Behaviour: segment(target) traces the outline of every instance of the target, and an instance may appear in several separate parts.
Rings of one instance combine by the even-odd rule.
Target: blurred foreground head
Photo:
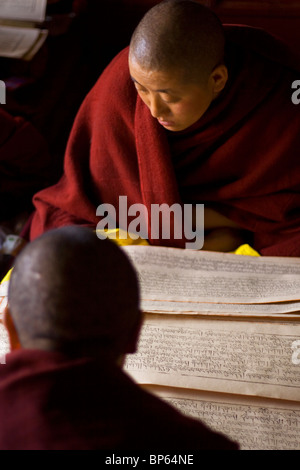
[[[87,355],[97,356],[102,355],[112,356],[114,360],[123,354],[134,352],[141,321],[141,314],[139,308],[139,294],[136,274],[127,256],[115,243],[109,240],[100,240],[92,230],[82,227],[70,226],[49,231],[26,246],[17,258],[11,277],[8,296],[9,312],[18,335],[21,347],[61,351],[74,356]]]

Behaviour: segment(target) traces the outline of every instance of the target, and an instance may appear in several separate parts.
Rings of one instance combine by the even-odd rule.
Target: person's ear
[[[10,312],[9,305],[7,305],[4,310],[3,315],[3,322],[6,328],[8,333],[11,350],[20,349],[21,347],[17,332]]]
[[[228,80],[228,71],[227,67],[223,64],[221,64],[214,69],[210,76],[210,81],[214,95],[217,96],[224,88]]]

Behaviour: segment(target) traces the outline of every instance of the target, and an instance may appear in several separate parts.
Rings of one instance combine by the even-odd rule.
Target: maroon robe
[[[87,358],[71,359],[59,353],[24,349],[6,355],[6,364],[0,364],[0,450],[114,450],[173,451],[177,453],[181,451],[218,450],[238,450],[238,445],[220,433],[215,432],[199,421],[185,416],[166,403],[144,391],[114,364],[98,362]]]
[[[96,215],[97,205],[110,202],[115,208],[118,216],[119,196],[127,196],[129,205],[142,202],[150,213],[151,204],[202,203],[216,209],[253,234],[253,247],[263,255],[300,256],[300,109],[292,101],[292,82],[300,78],[297,67],[279,42],[263,32],[250,27],[226,26],[227,42],[226,63],[229,69],[229,79],[225,89],[196,124],[181,132],[169,132],[161,126],[138,96],[130,77],[128,66],[128,48],[120,52],[103,73],[83,103],[74,123],[66,151],[64,175],[57,184],[37,194],[33,200],[36,208],[31,227],[31,239],[49,229],[68,224],[81,224],[95,227],[100,219]],[[184,247],[185,240],[154,240],[149,236],[150,243]],[[149,234],[152,227],[149,219]]]

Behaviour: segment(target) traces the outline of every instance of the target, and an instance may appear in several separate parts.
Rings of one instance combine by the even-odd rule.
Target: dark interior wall
[[[211,8],[215,11],[224,23],[246,24],[266,29],[270,32],[280,37],[288,43],[295,52],[299,52],[300,46],[300,0],[237,0],[233,1],[219,0],[198,0],[199,2]],[[103,53],[108,57],[110,52],[115,53],[128,44],[132,31],[145,12],[154,5],[161,1],[159,0],[84,0],[88,2],[88,6],[90,21],[90,32],[93,36],[94,41],[99,44],[100,49],[104,43],[107,51]]]

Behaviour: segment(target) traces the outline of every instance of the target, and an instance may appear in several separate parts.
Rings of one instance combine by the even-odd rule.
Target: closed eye
[[[175,103],[181,100],[179,99],[181,98],[174,97],[170,97],[169,93],[165,92],[160,92],[166,96],[166,98],[162,98],[161,96],[161,99],[164,103],[169,104]],[[134,80],[134,85],[136,89],[139,94],[146,94],[150,92],[145,88],[143,88],[140,84],[135,81]]]

